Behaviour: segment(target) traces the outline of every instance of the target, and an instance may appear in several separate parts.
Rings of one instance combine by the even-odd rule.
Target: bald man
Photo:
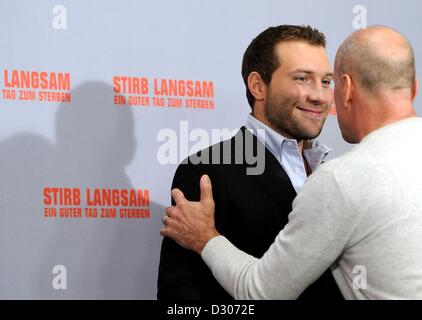
[[[359,143],[350,152],[325,164],[311,176],[294,201],[288,224],[278,235],[275,241],[260,260],[246,254],[235,247],[214,228],[211,180],[206,175],[201,178],[201,202],[188,202],[179,189],[171,191],[177,205],[166,209],[165,227],[159,233],[171,237],[183,246],[200,254],[217,279],[230,294],[239,299],[294,299],[329,267],[344,297],[348,299],[422,299],[422,150],[420,140],[422,136],[422,119],[417,117],[412,105],[417,91],[413,50],[407,40],[399,33],[389,28],[377,26],[356,32],[346,39],[337,52],[334,71],[335,86],[334,93],[340,129],[345,140],[351,143]]]

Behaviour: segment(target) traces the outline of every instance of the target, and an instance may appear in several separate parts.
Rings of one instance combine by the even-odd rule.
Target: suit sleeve
[[[185,249],[180,246],[170,238],[164,238],[162,242],[158,280],[158,286],[157,299],[162,300],[203,300],[214,299],[221,300],[232,299],[230,295],[219,285],[200,256],[193,252]],[[223,233],[227,220],[228,197],[225,184],[217,172],[215,166],[199,164],[195,165],[189,163],[179,165],[174,177],[172,185],[172,189],[177,187],[183,191],[186,198],[193,201],[199,201],[200,197],[200,190],[199,185],[200,177],[204,174],[208,174],[213,184],[213,190],[216,207],[216,226],[219,231]],[[175,205],[173,199],[171,204]]]

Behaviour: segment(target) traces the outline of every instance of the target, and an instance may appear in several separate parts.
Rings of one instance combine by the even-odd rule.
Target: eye
[[[308,81],[307,77],[303,76],[298,76],[294,78],[296,80],[302,83],[306,83]]]
[[[326,79],[322,81],[323,86],[326,87],[330,87],[332,83],[332,80],[330,79]]]

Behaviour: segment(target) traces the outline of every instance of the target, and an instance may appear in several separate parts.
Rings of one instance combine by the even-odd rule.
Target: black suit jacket
[[[292,202],[296,193],[287,175],[275,157],[244,127],[231,139],[212,146],[185,160],[178,167],[171,187],[181,189],[189,200],[200,201],[199,179],[204,174],[208,174],[211,178],[215,203],[216,228],[238,248],[256,257],[260,258],[268,249],[281,229],[287,224]],[[232,300],[231,296],[221,287],[199,255],[183,248],[169,238],[163,238],[159,269],[157,299],[162,300]],[[329,269],[319,279],[302,293],[299,299],[343,299]],[[248,175],[246,169],[257,166],[251,162],[251,140],[253,152],[256,156],[259,146],[266,159],[259,158],[259,161],[265,161],[265,170],[260,175]],[[198,164],[198,159],[194,157],[202,157],[203,162]],[[204,164],[208,158],[208,164]]]

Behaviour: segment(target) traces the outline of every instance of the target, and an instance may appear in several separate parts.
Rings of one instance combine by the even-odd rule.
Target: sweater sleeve
[[[333,173],[321,170],[312,175],[294,201],[288,224],[280,232],[271,246],[260,260],[239,250],[234,246],[223,236],[217,237],[208,242],[202,253],[202,257],[220,284],[233,296],[237,299],[295,299],[328,268],[342,254],[354,225],[356,225],[355,211],[351,210]]]

